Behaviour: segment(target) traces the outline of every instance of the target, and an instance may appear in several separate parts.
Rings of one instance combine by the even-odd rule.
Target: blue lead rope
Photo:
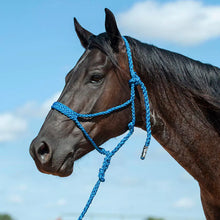
[[[141,159],[144,159],[146,155],[148,147],[150,143],[151,137],[150,112],[148,96],[146,88],[144,84],[139,77],[135,71],[134,72],[133,65],[132,56],[129,44],[126,38],[122,37],[125,43],[128,59],[129,67],[131,78],[129,82],[131,88],[131,92],[130,99],[122,104],[102,112],[91,114],[81,114],[74,111],[60,102],[56,102],[52,105],[52,109],[56,110],[63,114],[75,122],[75,123],[82,132],[91,143],[97,151],[105,156],[102,166],[99,170],[98,176],[98,180],[93,188],[89,198],[81,214],[78,219],[79,220],[83,219],[95,196],[99,188],[101,182],[105,182],[105,173],[109,166],[112,158],[116,152],[120,149],[133,133],[135,124],[135,87],[139,85],[141,87],[143,94],[145,103],[146,115],[146,126],[147,136],[146,140],[145,145],[142,152]],[[77,118],[90,118],[109,114],[115,111],[125,108],[131,104],[131,109],[132,119],[128,126],[129,131],[126,135],[112,151],[108,151],[103,148],[98,147],[81,124]]]

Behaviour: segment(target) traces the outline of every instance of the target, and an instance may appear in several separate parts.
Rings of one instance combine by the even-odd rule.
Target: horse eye
[[[90,79],[90,83],[97,83],[101,82],[104,77],[103,75],[99,74],[95,74],[93,75],[92,75]]]

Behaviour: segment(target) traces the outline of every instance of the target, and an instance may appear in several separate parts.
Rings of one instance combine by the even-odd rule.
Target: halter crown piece
[[[83,219],[95,196],[97,192],[101,182],[105,182],[105,173],[109,166],[112,158],[115,154],[124,144],[134,132],[135,120],[135,87],[139,85],[141,88],[143,93],[145,105],[146,113],[146,126],[147,136],[146,140],[141,156],[142,161],[145,157],[150,143],[151,137],[150,112],[148,96],[146,88],[144,84],[139,77],[135,71],[134,72],[133,65],[132,56],[129,44],[126,38],[122,37],[125,43],[128,59],[129,67],[131,78],[129,81],[131,92],[130,99],[122,104],[115,107],[109,109],[105,111],[92,114],[81,114],[74,111],[60,102],[56,102],[52,105],[52,109],[56,110],[63,114],[75,122],[76,126],[82,131],[85,136],[91,143],[97,151],[105,156],[102,166],[99,170],[98,176],[98,180],[93,188],[89,198],[81,214],[78,219],[79,220]],[[109,114],[115,111],[120,110],[128,106],[131,105],[131,109],[132,119],[128,126],[128,132],[119,143],[112,151],[108,151],[103,148],[98,147],[81,124],[77,118],[90,118]]]

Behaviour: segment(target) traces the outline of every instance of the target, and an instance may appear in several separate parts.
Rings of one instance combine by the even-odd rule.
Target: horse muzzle
[[[39,171],[47,174],[51,174],[56,175],[61,177],[65,177],[71,175],[73,171],[74,157],[74,151],[72,150],[67,152],[66,153],[64,149],[62,153],[58,151],[53,151],[53,149],[49,143],[45,141],[39,141],[36,137],[32,142],[30,146],[30,153],[35,162],[36,165]]]

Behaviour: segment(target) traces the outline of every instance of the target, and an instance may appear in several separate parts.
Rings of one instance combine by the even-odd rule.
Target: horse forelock
[[[100,50],[108,56],[108,57],[115,66],[118,66],[118,63],[112,48],[110,44],[110,39],[107,33],[103,33],[98,35],[97,36],[93,35],[90,37],[89,42],[88,49],[96,48]]]

